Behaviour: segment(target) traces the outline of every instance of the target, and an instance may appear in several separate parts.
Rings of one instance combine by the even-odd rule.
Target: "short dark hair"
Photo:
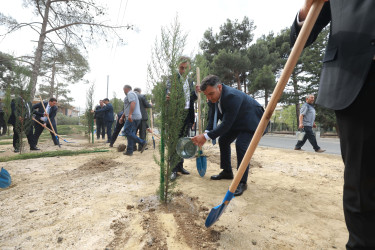
[[[104,98],[103,101],[108,101],[109,103],[109,99],[108,98]]]
[[[139,88],[135,88],[134,91],[141,93],[141,89]]]
[[[179,57],[178,61],[178,65],[180,65],[182,63],[186,63],[186,62],[190,63],[191,61],[192,60],[188,57],[186,56],[182,56],[180,57]]]
[[[123,89],[124,87],[124,89],[127,88],[131,90],[132,90],[132,87],[129,85],[124,85]]]
[[[218,76],[214,75],[209,75],[205,77],[202,81],[200,88],[203,91],[205,91],[208,86],[216,87],[219,84],[221,84],[220,79]]]
[[[49,102],[55,102],[56,101],[57,103],[57,99],[53,97],[52,96],[49,100]]]

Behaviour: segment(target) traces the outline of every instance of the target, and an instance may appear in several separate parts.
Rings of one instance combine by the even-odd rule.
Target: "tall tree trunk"
[[[56,67],[55,60],[52,66],[52,72],[50,86],[49,98],[54,97],[55,87],[54,83],[56,71]]]
[[[299,113],[300,107],[299,98],[298,85],[297,76],[294,70],[291,76],[292,83],[293,87],[294,97],[294,102],[296,109],[296,120],[297,128],[299,125]]]
[[[241,83],[239,73],[237,72],[235,72],[235,76],[237,84],[237,86],[238,90],[242,91]]]
[[[44,13],[42,26],[38,42],[38,45],[36,50],[35,55],[34,63],[32,69],[32,74],[30,82],[30,95],[31,101],[33,100],[35,95],[38,76],[39,75],[41,62],[43,51],[44,43],[46,36],[46,31],[48,19],[50,4],[51,4],[50,0],[48,0],[46,3],[45,9]]]

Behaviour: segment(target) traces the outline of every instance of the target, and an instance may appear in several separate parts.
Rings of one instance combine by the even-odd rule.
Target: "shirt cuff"
[[[206,134],[208,133],[204,133],[204,136],[206,140],[211,140],[211,138]]]
[[[302,26],[304,22],[305,21],[300,21],[299,19],[299,15],[300,11],[298,11],[297,16],[297,23],[299,27],[303,27]]]

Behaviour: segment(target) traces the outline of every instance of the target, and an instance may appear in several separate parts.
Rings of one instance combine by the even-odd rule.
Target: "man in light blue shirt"
[[[126,96],[124,100],[124,112],[119,121],[121,125],[125,120],[124,131],[128,141],[127,150],[124,154],[132,157],[135,143],[139,143],[142,147],[141,148],[141,154],[145,149],[148,142],[136,136],[136,130],[142,118],[138,97],[135,92],[132,91],[132,87],[129,85],[125,85],[123,89]]]

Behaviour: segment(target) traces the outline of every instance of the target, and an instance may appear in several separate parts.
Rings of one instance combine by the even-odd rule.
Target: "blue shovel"
[[[205,223],[205,227],[209,227],[217,221],[223,213],[231,200],[236,189],[241,179],[260,140],[266,128],[276,106],[278,101],[280,98],[292,72],[306,43],[308,37],[324,4],[324,0],[320,0],[313,3],[304,23],[294,46],[288,59],[270,100],[259,124],[241,163],[237,173],[232,182],[221,204],[211,209]]]
[[[5,188],[9,186],[10,186],[11,182],[11,177],[7,170],[6,170],[3,168],[1,168],[0,175],[0,188]]]
[[[203,154],[202,147],[199,147],[198,153],[198,157],[196,159],[196,164],[198,172],[201,177],[204,177],[207,167],[207,161],[206,156],[201,155]],[[198,93],[198,101],[197,99],[198,105],[198,115],[197,120],[199,127],[199,134],[202,134],[202,130],[201,113],[201,95],[202,94]],[[197,85],[200,86],[200,70],[197,66],[196,72],[197,76]]]

